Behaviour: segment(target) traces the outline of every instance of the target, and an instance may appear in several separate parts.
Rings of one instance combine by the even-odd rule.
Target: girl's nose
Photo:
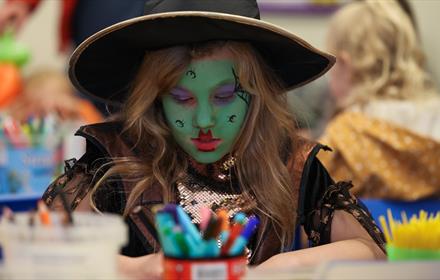
[[[196,110],[196,112],[194,118],[194,123],[195,127],[202,129],[210,128],[214,126],[215,122],[214,114],[212,106],[209,104],[199,104]]]

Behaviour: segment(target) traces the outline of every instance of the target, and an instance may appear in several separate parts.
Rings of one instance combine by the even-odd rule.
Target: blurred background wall
[[[25,67],[23,70],[26,74],[32,71],[32,70],[41,66],[52,66],[59,69],[65,69],[66,55],[60,54],[58,51],[58,26],[61,7],[60,8],[61,0],[44,0],[23,26],[21,32],[17,35],[17,39],[25,44],[30,48],[32,55],[30,62]],[[3,2],[7,0],[0,0],[0,8]]]
[[[62,69],[65,69],[66,56],[59,53],[57,49],[58,22],[61,0],[44,0],[17,37],[20,41],[26,44],[31,48],[33,56],[31,61],[24,70],[26,74],[34,68],[47,65]],[[415,13],[421,35],[423,46],[426,52],[430,68],[434,75],[436,84],[439,85],[440,77],[440,38],[436,20],[440,11],[440,1],[436,0],[410,0]],[[328,21],[330,14],[306,14],[290,13],[268,12],[263,11],[262,14],[263,19],[284,27],[288,29],[302,37],[318,48],[324,48],[326,30]],[[1,5],[6,0],[0,0]]]

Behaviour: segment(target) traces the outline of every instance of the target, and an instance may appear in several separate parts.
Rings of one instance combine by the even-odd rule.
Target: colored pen
[[[31,129],[29,125],[27,124],[23,124],[21,127],[22,134],[24,138],[26,144],[31,145],[32,147],[34,140],[33,142],[33,137]]]
[[[239,236],[238,236],[229,250],[229,255],[231,256],[235,256],[241,254],[249,240],[249,239],[256,229],[259,223],[259,219],[255,216],[254,215],[249,218],[247,223],[246,225]]]
[[[156,213],[157,232],[158,230],[159,239],[163,250],[166,255],[177,257],[182,256],[182,252],[178,249],[180,248],[177,242],[173,236],[173,229],[175,225],[173,217],[169,213],[160,211]]]
[[[193,238],[189,235],[187,234],[183,234],[183,238],[185,242],[188,247],[188,256],[191,258],[200,258],[204,257],[205,248],[205,244],[204,242],[196,243]]]
[[[45,203],[41,200],[39,200],[37,204],[39,217],[40,219],[41,224],[47,226],[51,225],[51,219],[49,211]]]
[[[203,233],[205,231],[207,226],[208,226],[209,221],[212,214],[212,211],[205,205],[201,207],[200,212],[201,216],[200,229]]]
[[[164,228],[162,232],[163,236],[163,248],[166,255],[174,257],[184,257],[184,254],[177,240],[173,231],[173,227],[170,225]]]
[[[217,257],[220,255],[220,249],[218,246],[217,240],[215,239],[209,239],[211,240],[206,241],[204,251],[204,257],[212,258]]]
[[[221,226],[219,222],[219,221],[215,215],[211,215],[211,216],[205,231],[203,233],[203,238],[204,240],[208,240],[213,238],[217,238],[217,237],[220,232]]]
[[[184,256],[188,256],[190,250],[187,243],[186,242],[184,236],[184,234],[179,226],[175,226],[173,229],[174,238],[176,242],[180,248],[180,250]]]
[[[228,239],[227,239],[225,244],[222,246],[221,251],[221,255],[226,255],[229,251],[230,248],[233,244],[235,240],[240,234],[243,228],[243,225],[239,223],[233,223],[231,227],[231,230]]]
[[[192,222],[190,218],[184,210],[180,205],[176,205],[176,212],[178,221],[183,230],[183,232],[191,238],[197,244],[201,244],[202,242],[202,238],[197,228]]]
[[[246,220],[247,219],[245,214],[241,212],[239,212],[234,216],[233,221],[234,223],[245,224]]]
[[[10,143],[15,147],[21,147],[25,146],[26,139],[24,135],[22,133],[19,127],[13,119],[9,117],[7,117],[3,122],[3,128],[5,135],[9,140]]]
[[[219,220],[220,226],[221,226],[220,237],[221,244],[225,244],[226,241],[229,235],[230,226],[229,225],[229,219],[227,211],[224,209],[218,209],[216,213]]]
[[[169,213],[173,218],[175,223],[179,223],[177,215],[177,211],[176,206],[175,204],[168,204],[164,206],[160,211]]]

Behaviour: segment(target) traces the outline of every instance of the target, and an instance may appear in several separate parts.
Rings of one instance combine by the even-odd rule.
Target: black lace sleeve
[[[64,173],[54,180],[47,188],[42,197],[43,200],[51,209],[56,210],[62,209],[61,193],[64,197],[67,202],[68,207],[72,210],[76,209],[78,205],[90,190],[92,185],[93,174],[89,172],[90,169],[85,159],[86,155],[84,155],[80,160],[70,159],[65,161]]]
[[[343,210],[349,213],[365,228],[368,233],[381,249],[385,252],[385,242],[383,234],[377,226],[368,210],[356,197],[351,194],[349,190],[352,186],[351,182],[334,182],[321,162],[315,156],[317,151],[307,160],[301,184],[299,207],[299,213],[300,221],[303,226],[311,244],[311,246],[315,246],[330,243],[331,231],[331,224],[335,210]]]
[[[42,197],[43,200],[51,209],[56,210],[62,209],[62,205],[61,194],[63,194],[68,206],[71,210],[75,210],[80,203],[92,189],[97,181],[104,173],[107,168],[100,168],[109,161],[96,149],[89,143],[87,143],[87,151],[79,160],[71,159],[65,161],[64,173],[54,180],[47,188]],[[118,184],[104,183],[95,193],[93,197],[96,206],[100,211],[105,212],[121,213],[125,203],[125,196],[122,188]]]

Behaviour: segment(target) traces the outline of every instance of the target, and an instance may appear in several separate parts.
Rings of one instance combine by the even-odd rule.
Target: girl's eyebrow
[[[185,88],[180,86],[177,86],[173,88],[170,91],[171,94],[191,94],[193,93],[189,90]]]
[[[233,79],[226,79],[216,84],[211,91],[215,91],[225,86],[229,86],[230,85],[234,86],[235,82]]]
[[[235,87],[234,83],[225,83],[225,84],[217,86],[213,91],[214,93],[220,91],[222,92],[226,90],[230,90],[234,91]]]

